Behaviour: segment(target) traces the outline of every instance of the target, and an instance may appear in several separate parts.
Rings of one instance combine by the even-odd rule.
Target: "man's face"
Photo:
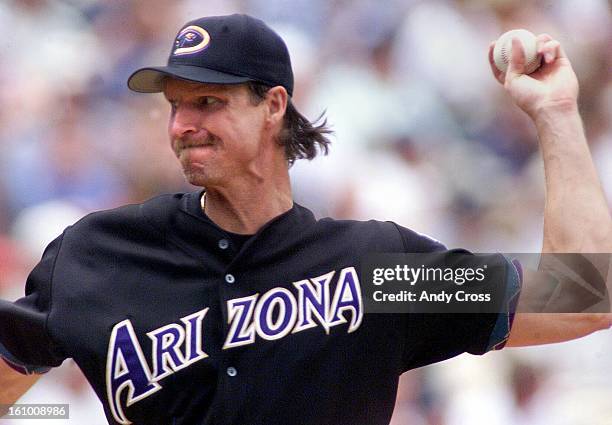
[[[252,174],[256,169],[263,145],[265,113],[265,101],[255,106],[246,85],[218,85],[193,83],[169,78],[165,85],[164,94],[171,105],[171,111],[168,128],[172,148],[180,162],[187,180],[196,186],[222,185],[231,179],[239,176]]]

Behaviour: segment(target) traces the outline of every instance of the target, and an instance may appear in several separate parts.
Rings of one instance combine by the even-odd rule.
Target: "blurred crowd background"
[[[312,120],[324,112],[335,133],[330,154],[310,162],[298,161],[291,170],[295,199],[322,217],[392,220],[442,241],[450,247],[464,247],[474,251],[536,252],[540,250],[544,191],[543,171],[534,128],[526,116],[512,104],[490,73],[487,57],[488,44],[507,29],[524,28],[558,38],[569,55],[581,83],[580,106],[588,137],[608,198],[612,204],[612,5],[607,0],[430,0],[13,0],[0,1],[0,296],[13,299],[21,295],[26,277],[47,243],[67,226],[89,212],[144,200],[161,193],[195,190],[185,182],[167,141],[166,122],[169,109],[161,95],[137,95],[126,89],[126,78],[142,65],[164,64],[176,32],[184,22],[199,16],[243,12],[264,19],[287,40],[296,74],[295,104]],[[490,353],[482,357],[464,356],[403,375],[393,424],[429,425],[482,424],[612,424],[612,335],[606,331],[578,341],[552,346]],[[44,377],[21,401],[71,403],[71,423],[104,424],[101,406],[71,361]]]

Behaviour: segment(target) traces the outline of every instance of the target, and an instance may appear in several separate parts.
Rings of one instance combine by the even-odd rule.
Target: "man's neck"
[[[203,210],[210,219],[221,228],[229,232],[241,234],[255,234],[263,225],[292,208],[293,204],[289,180],[288,177],[275,184],[262,184],[255,187],[248,185],[242,185],[231,188],[222,188],[208,187],[202,200]]]

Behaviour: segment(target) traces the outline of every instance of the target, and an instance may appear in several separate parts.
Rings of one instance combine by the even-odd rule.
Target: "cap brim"
[[[134,72],[128,79],[127,86],[134,91],[144,93],[155,93],[163,91],[163,78],[170,77],[192,82],[216,84],[237,84],[253,80],[250,78],[221,72],[201,67],[186,65],[172,65],[163,67],[149,67],[140,69]]]

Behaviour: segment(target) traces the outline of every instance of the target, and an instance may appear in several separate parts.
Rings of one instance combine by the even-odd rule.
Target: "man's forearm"
[[[562,342],[586,336],[596,331],[608,329],[612,324],[612,317],[608,314],[560,313],[556,314],[550,313],[522,313],[515,316],[514,326],[523,330],[518,333],[512,331],[505,347],[515,347],[548,344]]]
[[[544,227],[543,252],[604,253],[612,253],[612,221],[607,203],[589,151],[580,117],[575,104],[571,103],[540,111],[534,121],[537,128],[544,162],[546,181],[546,200],[544,216]]]
[[[15,403],[35,382],[39,379],[40,375],[23,375],[10,368],[5,362],[0,359],[0,404],[4,404],[6,405]]]
[[[546,182],[546,196],[542,253],[582,253],[600,273],[604,282],[608,281],[609,255],[587,256],[596,253],[612,253],[612,221],[607,203],[588,147],[581,120],[575,105],[571,104],[542,112],[534,120],[538,133],[544,163]],[[507,346],[523,346],[561,342],[581,337],[596,331],[609,328],[612,324],[612,314],[579,313],[575,314],[517,313]],[[531,295],[529,285],[536,286],[542,283],[537,281],[525,281],[519,307],[523,307]],[[543,257],[540,266],[543,270],[551,269],[551,257]],[[562,300],[566,306],[579,300]],[[562,296],[572,296],[571,290]]]

